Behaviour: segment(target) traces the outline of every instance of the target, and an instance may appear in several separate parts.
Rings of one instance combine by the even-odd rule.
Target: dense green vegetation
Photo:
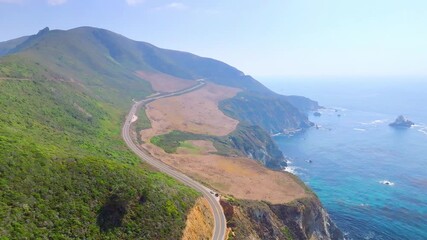
[[[32,65],[18,65],[11,64],[0,66],[0,72],[11,68],[12,79],[22,75],[36,78],[32,80],[0,80],[0,156],[0,236],[12,239],[32,239],[39,238],[62,239],[177,239],[181,236],[188,210],[194,205],[198,193],[161,174],[142,170],[139,166],[139,159],[128,150],[120,136],[122,120],[126,110],[92,97],[88,92],[71,82],[48,81],[42,79],[42,75],[31,75]]]
[[[166,152],[169,153],[175,153],[178,147],[180,147],[182,143],[188,140],[210,140],[211,137],[207,135],[203,135],[184,132],[175,130],[169,133],[162,135],[152,137],[150,140],[151,143],[160,147]]]
[[[186,150],[190,153],[195,154],[197,154],[201,153],[202,149],[201,147],[196,146],[189,141],[183,141],[181,142],[180,143],[179,148],[185,149]]]
[[[2,137],[28,145],[35,145],[43,155],[53,158],[62,158],[66,156],[80,157],[89,155],[112,158],[119,161],[129,163],[135,163],[139,160],[131,153],[127,149],[120,137],[121,112],[114,108],[96,101],[83,93],[75,91],[71,84],[48,81],[22,81],[9,80],[0,82],[0,107],[3,111],[0,115],[0,132]]]
[[[160,147],[167,153],[175,153],[178,147],[186,146],[186,141],[191,140],[205,140],[212,141],[214,145],[217,150],[216,154],[228,156],[237,155],[242,155],[243,153],[237,151],[229,144],[227,144],[227,137],[219,137],[207,135],[190,133],[175,130],[171,132],[163,135],[155,136],[149,140],[151,143]]]
[[[138,120],[137,118],[137,120],[132,126],[137,134],[137,139],[139,142],[143,142],[143,140],[141,139],[139,134],[142,130],[151,128],[151,123],[147,116],[145,111],[143,110],[145,109],[140,109],[137,113]]]
[[[189,189],[162,174],[146,172],[141,169],[100,158],[62,159],[53,160],[45,157],[35,146],[22,146],[1,136],[0,163],[0,218],[0,236],[15,239],[34,239],[38,238],[65,239],[179,239],[185,226],[186,215],[198,196],[196,192]]]

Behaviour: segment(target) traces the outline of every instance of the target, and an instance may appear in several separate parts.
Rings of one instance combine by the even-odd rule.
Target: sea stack
[[[414,125],[414,122],[411,121],[407,119],[402,115],[401,115],[397,117],[397,118],[394,122],[389,124],[392,127],[404,128],[408,128]]]

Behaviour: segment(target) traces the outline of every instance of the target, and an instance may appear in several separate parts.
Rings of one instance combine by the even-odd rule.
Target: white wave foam
[[[370,122],[365,123],[367,122],[363,122],[360,124],[365,125],[378,125],[386,123],[388,120],[389,119],[377,119],[379,120],[375,120]]]
[[[427,128],[420,128],[422,129],[419,129],[417,130],[425,135],[427,135]]]
[[[384,185],[394,186],[396,184],[388,180],[383,180],[378,182]]]
[[[353,240],[353,239],[348,237],[350,233],[348,232],[343,231],[344,239],[345,240]]]
[[[417,130],[419,132],[425,135],[427,135],[427,125],[423,124],[416,124],[411,127],[412,128],[413,128]]]
[[[296,168],[297,167],[288,166],[283,169],[283,170],[287,172],[291,173],[295,175],[297,175]]]
[[[358,131],[365,132],[366,130],[367,129],[357,128],[353,128],[353,130]]]
[[[365,235],[364,239],[367,240],[375,239],[375,233],[373,232],[368,232],[366,236]]]
[[[289,173],[296,174],[295,167],[288,167],[290,166],[286,167],[282,170]]]

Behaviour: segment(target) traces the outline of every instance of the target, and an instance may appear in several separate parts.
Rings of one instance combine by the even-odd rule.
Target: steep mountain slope
[[[311,124],[303,113],[287,101],[288,98],[274,93],[252,78],[245,75],[240,71],[226,64],[216,60],[201,57],[188,53],[158,48],[148,43],[134,41],[106,30],[87,27],[82,27],[66,31],[43,29],[38,34],[28,37],[14,48],[9,50],[9,55],[3,63],[14,65],[18,62],[27,61],[33,71],[41,71],[37,66],[43,66],[43,72],[34,73],[26,69],[30,73],[25,75],[21,72],[10,73],[4,70],[2,74],[7,77],[11,74],[24,78],[33,78],[35,73],[54,80],[75,82],[85,89],[87,93],[99,99],[124,108],[131,99],[139,99],[149,92],[150,86],[147,82],[141,80],[135,73],[140,70],[165,73],[173,76],[191,80],[202,78],[222,85],[236,87],[245,91],[224,104],[222,110],[230,116],[239,120],[244,120],[249,125],[258,125],[268,133],[280,133],[290,129],[310,128]],[[261,155],[243,151],[245,155],[253,155],[255,159],[262,160],[269,157],[276,160],[275,166],[279,166],[284,159],[273,152]],[[305,111],[304,104],[296,105]],[[242,97],[252,101],[241,101]],[[310,99],[305,103],[313,103]]]
[[[150,171],[130,173],[141,178],[142,185],[130,183],[125,174],[119,174],[118,179],[103,188],[109,176],[115,174],[115,169],[126,172],[130,163],[135,169],[137,159],[127,151],[119,136],[121,121],[132,99],[140,99],[152,93],[151,85],[136,74],[140,71],[165,74],[186,80],[204,79],[209,82],[242,90],[240,94],[223,102],[221,108],[229,116],[241,122],[234,132],[215,142],[218,152],[229,151],[229,155],[251,157],[270,167],[281,168],[284,158],[268,134],[285,130],[309,127],[310,123],[302,112],[316,107],[317,103],[305,98],[280,96],[272,92],[251,77],[224,63],[215,60],[177,51],[161,49],[147,43],[133,41],[117,34],[101,29],[83,27],[66,31],[44,29],[35,35],[0,44],[6,56],[0,58],[0,79],[2,94],[2,108],[5,114],[0,117],[1,140],[0,147],[4,162],[10,168],[0,171],[2,187],[8,187],[11,191],[3,196],[1,214],[11,212],[13,219],[7,219],[0,233],[21,232],[26,223],[39,219],[38,214],[30,215],[33,220],[26,218],[27,205],[32,207],[36,213],[46,211],[54,215],[61,211],[64,204],[54,204],[64,199],[55,199],[45,205],[37,205],[41,197],[24,190],[32,187],[31,180],[19,179],[22,174],[39,180],[41,191],[47,190],[54,197],[62,190],[53,186],[55,182],[43,181],[43,170],[38,170],[31,161],[46,167],[52,176],[63,175],[74,180],[62,187],[80,203],[85,197],[95,199],[96,204],[90,201],[84,203],[87,211],[82,216],[88,216],[84,221],[77,215],[59,215],[59,221],[65,221],[65,226],[69,226],[71,221],[82,222],[79,238],[124,237],[133,236],[131,232],[138,232],[139,226],[135,216],[143,212],[146,205],[138,205],[136,199],[141,199],[146,188],[152,189],[145,179],[152,179]],[[156,233],[147,232],[145,238],[179,238],[187,212],[195,202],[197,194],[161,175],[157,180],[161,186],[157,190],[166,194],[158,197],[172,201],[160,201],[153,209],[164,207],[166,212],[159,211],[159,219],[154,215],[146,221],[153,223],[158,221],[171,223],[166,229],[161,226],[153,229]],[[114,228],[114,231],[102,231],[102,221],[95,223],[103,208],[99,202],[107,203],[107,210],[113,206],[130,218],[129,225]],[[256,174],[258,169],[262,168],[262,178],[267,180],[270,173],[256,163],[252,163],[248,172]],[[186,132],[175,139],[173,147],[185,145]],[[148,120],[143,113],[140,119],[146,120],[136,125],[137,129],[149,128]],[[86,185],[78,181],[95,181],[83,192],[73,186]],[[105,174],[94,176],[95,172],[85,171],[85,168],[101,169]],[[75,231],[59,232],[61,236],[72,237]],[[318,203],[303,205],[309,208],[322,209]],[[326,223],[328,219],[312,219],[319,224]],[[233,171],[223,158],[223,168]],[[117,198],[116,190],[122,192],[125,198]],[[10,183],[23,180],[22,185],[14,186]],[[181,203],[177,199],[183,195],[189,195]],[[240,165],[248,158],[236,158]],[[14,228],[13,222],[17,222],[21,225]],[[168,192],[172,188],[177,188],[176,192]],[[107,168],[101,168],[105,160]],[[72,176],[84,174],[76,179]],[[211,140],[213,136],[203,136]],[[123,201],[128,208],[123,209]],[[245,218],[252,219],[247,213]],[[75,162],[84,164],[75,166]],[[121,185],[130,185],[123,189]],[[37,229],[33,225],[28,229]],[[119,222],[113,220],[114,226]],[[98,183],[102,185],[98,191]]]
[[[196,200],[199,194],[163,175],[122,164],[104,158],[52,159],[43,156],[35,146],[18,146],[16,150],[11,151],[16,144],[2,138],[0,146],[0,186],[2,190],[0,194],[0,235],[6,239],[150,239],[179,239],[185,227],[186,216],[189,210]]]
[[[239,88],[250,93],[258,93],[258,95],[251,94],[252,97],[257,97],[261,101],[267,101],[271,98],[285,102],[295,97],[284,98],[274,93],[251,77],[236,69],[222,62],[213,59],[200,57],[189,53],[158,48],[148,43],[134,41],[106,30],[87,27],[82,27],[66,31],[44,29],[36,35],[28,37],[24,42],[9,50],[9,54],[14,53],[21,55],[27,55],[48,66],[51,70],[61,73],[69,78],[77,79],[95,87],[100,84],[100,77],[104,78],[107,86],[125,90],[132,93],[134,89],[141,86],[134,86],[140,83],[132,72],[141,70],[160,72],[181,78],[193,80],[203,78],[218,84]],[[307,122],[307,118],[299,115],[294,117],[295,121],[282,126],[282,128],[304,126],[301,122]],[[297,109],[305,111],[304,105],[317,105],[310,100],[306,99],[305,103],[295,104]],[[295,109],[288,109],[288,106],[278,106],[280,111],[289,111],[289,115],[294,115]],[[268,116],[273,117],[272,112],[265,112]],[[129,81],[121,81],[125,78]]]
[[[65,239],[179,239],[182,235],[185,225],[187,214],[195,203],[199,194],[164,175],[141,169],[139,161],[125,146],[120,137],[120,130],[123,115],[126,109],[119,108],[121,102],[110,103],[101,99],[80,82],[65,81],[46,66],[22,55],[11,55],[0,60],[0,147],[0,236],[9,239],[34,239],[38,238]],[[105,88],[101,90],[108,94],[113,89]],[[141,89],[140,96],[149,90]]]
[[[47,29],[41,31],[36,35],[31,36],[25,41],[10,51],[8,55],[13,54],[14,59],[7,59],[3,62],[15,62],[25,59],[39,66],[43,66],[47,72],[54,73],[47,76],[52,80],[56,80],[70,82],[77,82],[91,94],[104,101],[125,106],[131,98],[140,98],[150,92],[150,85],[136,76],[122,63],[116,62],[110,54],[110,49],[104,46],[104,42],[99,40],[97,29],[81,28],[69,31],[62,31],[58,30],[50,31]],[[116,43],[125,46],[131,45],[132,41],[128,40],[128,42],[120,43]],[[116,34],[111,34],[113,39]],[[120,39],[127,40],[121,36]]]
[[[3,56],[7,54],[13,49],[14,49],[23,42],[25,42],[28,38],[29,37],[25,36],[23,37],[22,37],[3,42],[0,42],[0,56]]]

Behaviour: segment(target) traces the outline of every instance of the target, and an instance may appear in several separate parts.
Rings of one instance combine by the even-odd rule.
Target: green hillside
[[[36,146],[16,146],[16,142],[1,137],[0,174],[0,236],[7,239],[106,239],[179,239],[185,226],[186,214],[193,205],[198,194],[162,174],[154,173],[132,166],[121,164],[111,160],[90,157],[77,159],[73,158],[55,159],[45,157],[38,150]]]
[[[0,56],[2,56],[8,54],[9,51],[15,48],[20,44],[24,42],[29,38],[25,36],[26,37],[22,37],[15,39],[4,42],[0,42]]]
[[[127,109],[118,107],[124,105],[124,101],[111,103],[95,95],[83,85],[72,82],[55,79],[55,73],[29,58],[25,59],[20,56],[9,56],[0,60],[0,153],[0,236],[9,239],[35,239],[39,238],[62,239],[179,239],[185,226],[186,214],[193,205],[199,194],[162,174],[141,169],[139,159],[126,148],[120,136],[122,120]],[[104,88],[100,90],[109,94],[110,88]]]

